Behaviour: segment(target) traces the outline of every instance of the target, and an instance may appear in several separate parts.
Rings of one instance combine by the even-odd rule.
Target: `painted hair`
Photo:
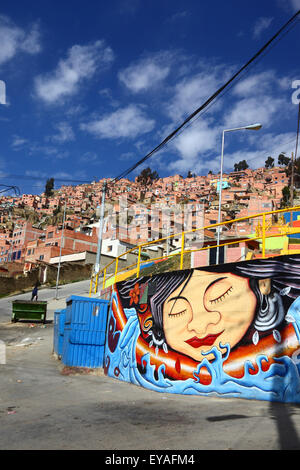
[[[259,339],[259,335],[265,335],[272,329],[275,340],[281,337],[276,329],[283,321],[286,313],[293,300],[300,295],[300,254],[292,257],[284,256],[268,259],[263,259],[237,263],[232,263],[180,271],[170,272],[156,275],[152,278],[140,278],[138,282],[147,284],[149,294],[148,303],[151,308],[153,323],[151,334],[155,344],[160,346],[165,340],[163,328],[163,308],[165,300],[181,285],[183,291],[194,271],[204,271],[214,273],[231,273],[241,277],[249,279],[249,285],[256,297],[257,302],[254,322],[246,334],[256,344]],[[135,279],[118,283],[118,290],[125,307],[130,298],[129,293],[138,280]],[[258,281],[263,279],[271,279],[271,290],[269,294],[262,295]]]
[[[139,285],[146,284],[148,293],[147,302],[150,306],[152,315],[152,325],[150,334],[155,344],[160,346],[164,343],[165,337],[163,327],[163,308],[165,300],[183,283],[186,284],[192,275],[193,270],[185,270],[181,271],[177,271],[160,274],[153,277],[143,278],[143,277],[138,280]],[[131,298],[130,294],[137,282],[135,278],[134,280],[124,281],[117,284],[119,294],[121,298],[123,306],[129,308]],[[139,310],[138,306],[135,307]]]

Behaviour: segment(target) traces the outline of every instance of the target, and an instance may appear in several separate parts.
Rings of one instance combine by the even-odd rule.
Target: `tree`
[[[152,184],[152,182],[159,179],[159,176],[157,172],[156,171],[152,171],[150,167],[143,169],[137,178],[137,182],[141,183],[145,188],[148,185]]]
[[[57,216],[61,211],[61,207],[59,204],[56,209],[53,210],[53,216]]]
[[[289,186],[285,186],[282,190],[282,196],[283,196],[281,200],[281,208],[287,207],[289,204],[291,194]],[[294,190],[294,198],[296,194]]]
[[[242,171],[248,169],[246,168],[250,168],[249,167],[247,163],[246,160],[243,160],[238,163],[234,164],[234,171]]]
[[[274,166],[274,157],[273,159],[270,155],[265,162],[265,166],[266,170],[268,168],[273,168]]]
[[[45,187],[45,195],[48,197],[53,195],[54,183],[54,178],[48,178]]]
[[[290,160],[290,158],[285,155],[283,151],[278,157],[278,164],[280,165],[287,166],[289,164]]]
[[[288,164],[285,168],[285,172],[286,176],[288,176],[290,180],[289,184],[291,184],[292,174],[293,172],[293,182],[296,187],[299,187],[300,183],[300,157],[295,159],[294,158],[293,163],[291,159],[290,159]]]

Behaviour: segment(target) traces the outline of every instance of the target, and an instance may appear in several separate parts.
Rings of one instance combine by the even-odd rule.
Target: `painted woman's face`
[[[205,357],[201,354],[208,351],[214,346],[219,348],[219,343],[224,344],[228,343],[232,349],[243,337],[253,320],[257,301],[255,296],[249,285],[248,280],[230,273],[214,273],[203,271],[195,271],[187,284],[183,283],[166,299],[163,309],[163,324],[166,341],[171,348],[191,357],[199,362]],[[207,359],[212,359],[214,355],[206,355]]]

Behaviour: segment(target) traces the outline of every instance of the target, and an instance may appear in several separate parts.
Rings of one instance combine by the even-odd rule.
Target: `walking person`
[[[33,288],[32,293],[31,301],[36,300],[37,302],[38,298],[38,285],[40,284],[36,283],[35,287]]]

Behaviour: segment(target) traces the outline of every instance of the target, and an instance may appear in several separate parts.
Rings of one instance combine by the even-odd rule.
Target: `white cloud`
[[[35,54],[41,51],[40,34],[38,25],[34,24],[27,30],[21,28],[14,24],[8,17],[1,15],[0,18],[0,42],[1,46],[0,51],[0,65],[10,60],[20,52],[25,52],[31,54]]]
[[[291,5],[292,8],[296,13],[299,9],[300,11],[300,0],[289,0],[289,2]]]
[[[31,143],[29,146],[28,150],[28,154],[31,155],[38,153],[38,154],[42,155],[51,156],[51,157],[57,154],[58,153],[58,149],[55,147],[47,145],[41,145],[38,143]]]
[[[257,39],[258,38],[260,37],[262,32],[269,28],[273,20],[273,18],[267,17],[259,17],[254,26],[253,33],[253,37]]]
[[[39,28],[37,24],[35,24],[24,39],[24,40],[21,46],[21,49],[28,53],[33,54],[39,53],[41,49],[40,38],[40,33]]]
[[[264,128],[270,127],[273,123],[274,119],[277,119],[284,110],[286,106],[286,101],[282,99],[269,96],[265,96],[263,97],[251,97],[240,100],[234,105],[230,112],[228,112],[225,120],[225,124],[227,128],[241,127],[256,123],[258,122],[262,124]]]
[[[260,139],[261,145],[257,142],[257,148],[252,150],[241,150],[224,156],[224,167],[225,171],[232,171],[234,163],[237,163],[243,160],[247,161],[249,167],[254,168],[264,167],[267,159],[270,155],[274,160],[274,164],[278,165],[278,155],[284,151],[289,158],[291,156],[291,152],[295,150],[295,139],[291,139],[291,133],[276,135],[271,134],[264,135],[265,143]]]
[[[56,69],[51,73],[47,75],[41,75],[36,78],[35,83],[35,90],[38,97],[48,104],[55,104],[60,102],[65,98],[73,95],[78,92],[80,86],[83,81],[91,78],[100,67],[104,68],[112,63],[114,56],[111,48],[105,45],[104,41],[96,41],[95,43],[86,46],[76,45],[72,46],[68,51],[66,59],[61,59],[58,64]]]
[[[218,129],[214,128],[210,128],[205,122],[201,122],[196,125],[194,124],[191,128],[187,128],[182,134],[179,134],[173,142],[174,146],[182,157],[186,157],[188,159],[194,159],[200,154],[206,152],[215,148],[218,134]]]
[[[90,133],[99,138],[115,139],[122,138],[134,138],[139,135],[152,131],[155,125],[155,121],[147,117],[142,108],[136,105],[130,105],[125,108],[121,109],[85,124],[81,124],[81,129]]]
[[[14,135],[13,138],[12,147],[14,150],[18,150],[24,146],[24,145],[28,143],[28,140],[18,136],[19,135]]]
[[[246,159],[250,168],[255,168],[264,167],[266,159],[271,155],[274,159],[277,166],[278,157],[281,152],[285,152],[287,156],[291,156],[291,152],[294,151],[295,143],[295,137],[293,133],[281,133],[283,134],[263,133],[264,134],[256,133],[252,140],[252,149],[242,147],[241,150],[229,153],[225,147],[224,160],[224,172],[228,172],[233,171],[234,164]],[[220,170],[220,165],[221,143],[217,141],[216,146],[212,148],[209,156],[199,153],[198,157],[188,158],[181,158],[171,163],[169,167],[172,171],[184,173],[190,170],[198,174],[202,174],[210,170],[217,174]],[[213,128],[210,132],[214,133]],[[217,138],[219,133],[218,131]]]
[[[166,111],[168,115],[174,122],[178,122],[186,117],[201,105],[216,91],[226,78],[224,71],[221,74],[222,67],[210,67],[208,66],[205,72],[201,72],[198,74],[191,77],[185,78],[175,85],[174,96],[166,106]]]
[[[160,84],[170,73],[170,58],[165,54],[158,54],[156,56],[144,59],[134,64],[119,72],[119,79],[131,92],[135,93],[144,92]]]
[[[56,127],[58,131],[58,133],[50,138],[50,140],[51,140],[58,143],[64,143],[66,142],[75,140],[75,135],[72,128],[69,123],[65,122],[60,122]]]
[[[233,90],[233,94],[239,97],[256,96],[259,94],[262,95],[271,92],[274,85],[281,86],[281,79],[278,79],[273,71],[270,70],[252,75],[251,75],[243,80],[239,81],[235,86]]]
[[[220,146],[220,138],[221,132],[218,127],[209,126],[207,122],[202,121],[194,123],[192,127],[187,128],[172,141],[173,148],[179,156],[179,158],[168,165],[168,169],[174,171],[185,172],[189,170],[200,172],[207,167],[211,168],[211,160],[207,163],[205,156],[216,149]]]
[[[288,12],[292,11],[295,13],[300,10],[300,0],[277,0],[277,3],[279,7]]]
[[[235,104],[227,108],[226,118],[224,125],[229,128],[241,126],[259,122],[267,129],[285,116],[289,109],[290,101],[290,97],[283,93],[291,89],[292,80],[287,77],[280,77],[272,70],[266,71],[252,75],[237,83],[233,90],[233,97],[238,99]]]
[[[243,131],[231,139],[232,146],[240,144],[241,152],[227,154],[230,149],[230,140],[226,141],[226,161],[227,169],[232,169],[234,163],[244,159],[263,165],[268,155],[278,157],[279,153],[286,150],[283,142],[291,135],[285,134],[279,134],[278,139],[275,132],[269,133],[274,126],[281,125],[284,118],[289,116],[290,104],[289,97],[282,94],[288,90],[289,78],[280,76],[272,70],[266,70],[249,76],[237,82],[231,92],[231,96],[224,101],[220,100],[210,109],[214,112],[203,115],[190,126],[186,126],[181,133],[170,142],[175,155],[167,170],[178,172],[194,171],[199,174],[209,170],[219,171],[220,167],[221,140],[222,130],[245,126],[259,122],[263,125],[262,131],[258,132]],[[196,109],[224,83],[224,66],[209,66],[206,71],[180,81],[175,88],[173,99],[166,105],[168,114],[172,121],[180,122]],[[174,124],[167,127],[170,133],[174,128]],[[166,170],[163,160],[162,166]],[[227,74],[232,72],[227,70]]]
[[[113,94],[111,89],[107,88],[106,88],[99,90],[99,95],[103,98],[107,100],[111,107],[112,106],[114,108],[118,108],[120,105],[119,101],[113,98]]]

